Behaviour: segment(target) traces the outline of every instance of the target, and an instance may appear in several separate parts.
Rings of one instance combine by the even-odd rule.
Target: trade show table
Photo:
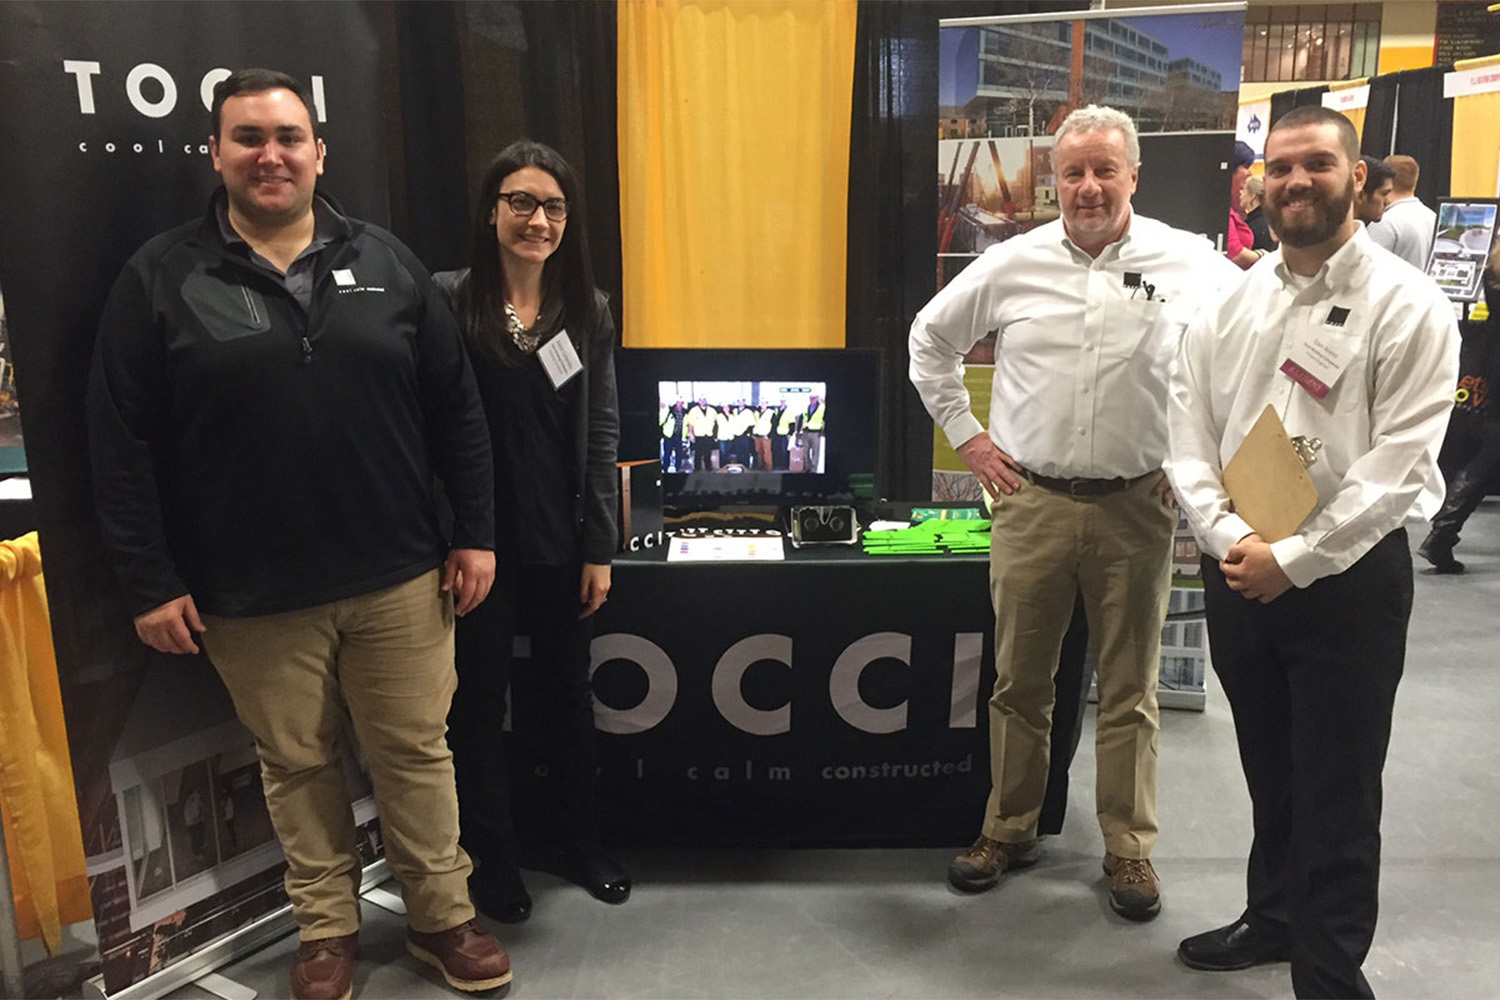
[[[609,602],[600,610],[593,656],[606,836],[616,842],[667,844],[956,844],[972,838],[989,786],[983,717],[994,679],[992,617],[988,602],[986,556],[869,556],[853,546],[795,550],[788,544],[785,562],[668,563],[662,550],[617,558]]]

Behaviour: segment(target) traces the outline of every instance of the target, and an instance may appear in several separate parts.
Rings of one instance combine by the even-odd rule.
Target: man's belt
[[[1052,491],[1078,497],[1098,497],[1120,492],[1136,485],[1156,473],[1147,473],[1141,476],[1132,478],[1059,478],[1044,476],[1023,468],[1019,470],[1021,477],[1034,484]]]

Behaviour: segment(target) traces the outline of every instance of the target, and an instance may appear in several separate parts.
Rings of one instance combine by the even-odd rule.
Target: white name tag
[[[1292,349],[1281,369],[1316,397],[1322,399],[1335,384],[1352,359],[1351,347],[1346,338],[1340,338],[1321,328],[1314,328]]]
[[[338,286],[351,286],[355,285],[356,281],[351,269],[333,269],[332,276]]]
[[[572,343],[565,330],[559,330],[557,334],[537,349],[537,356],[555,389],[559,389],[582,370],[582,363]]]

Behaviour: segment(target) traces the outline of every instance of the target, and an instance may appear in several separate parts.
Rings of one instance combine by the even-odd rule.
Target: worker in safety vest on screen
[[[754,422],[752,429],[756,468],[763,471],[768,471],[774,468],[772,456],[772,446],[771,437],[779,411],[776,406],[768,404],[762,407]]]
[[[826,415],[826,402],[821,400],[816,394],[809,399],[809,410],[802,426],[802,435],[804,450],[804,471],[819,473],[823,472],[822,463],[822,440]]]
[[[714,468],[712,457],[716,449],[716,432],[718,413],[714,408],[708,405],[705,398],[700,398],[694,406],[688,410],[685,418],[688,432],[692,438],[694,461],[693,471],[710,471]]]

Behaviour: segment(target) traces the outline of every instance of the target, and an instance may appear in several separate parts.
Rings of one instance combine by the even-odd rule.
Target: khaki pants
[[[288,862],[285,884],[303,941],[350,934],[359,929],[358,887],[362,873],[339,747],[343,711],[346,706],[370,769],[388,861],[403,887],[410,926],[427,934],[452,928],[475,916],[466,887],[472,864],[458,844],[458,813],[451,753],[446,742],[446,718],[456,685],[451,598],[440,591],[437,570],[401,585],[299,611],[251,617],[204,616],[204,646],[233,698],[238,716],[255,737],[270,815]]]
[[[1053,676],[1077,593],[1082,593],[1096,657],[1099,700],[1096,729],[1097,811],[1107,851],[1126,858],[1149,858],[1157,831],[1155,803],[1159,723],[1157,696],[1161,633],[1170,587],[1172,538],[1177,518],[1151,494],[1154,475],[1118,493],[1096,498],[1077,498],[1029,484],[995,505],[989,578],[996,617],[996,685],[989,710],[992,787],[983,828],[984,836],[1007,843],[1035,838],[1049,768],[1049,737],[1054,697]]]

